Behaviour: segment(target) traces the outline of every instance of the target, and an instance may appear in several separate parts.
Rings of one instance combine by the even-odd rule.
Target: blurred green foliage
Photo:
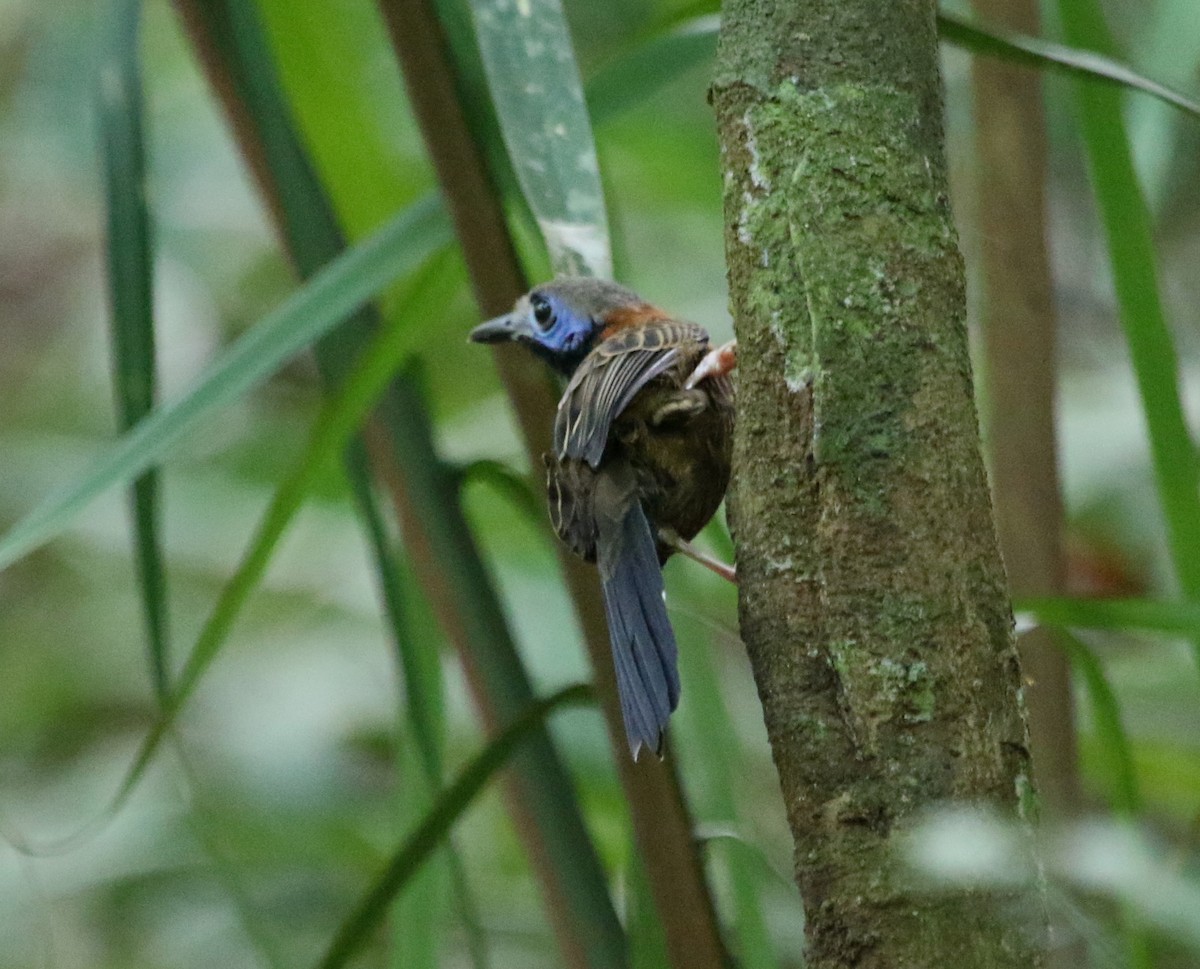
[[[180,725],[178,744],[162,756],[115,821],[68,853],[29,858],[13,846],[53,839],[96,818],[156,715],[125,499],[114,491],[95,504],[60,538],[0,574],[0,948],[5,966],[299,966],[311,963],[429,798],[400,712],[405,704],[369,558],[339,471],[323,476]],[[105,216],[94,86],[101,10],[83,0],[0,2],[0,347],[0,519],[6,527],[85,466],[117,429],[110,384],[103,254]],[[263,207],[168,4],[147,3],[141,28],[161,400],[178,400],[221,347],[282,302],[295,286]],[[1061,452],[1078,592],[1175,593],[1138,396],[1114,305],[1111,280],[1065,80],[1049,79],[1052,243],[1062,331]],[[723,917],[743,917],[751,883],[771,953],[784,965],[799,965],[802,927],[793,890],[752,858],[755,849],[784,869],[792,852],[753,684],[737,640],[734,592],[703,571],[677,561],[667,568],[671,612],[680,636],[684,695],[672,742],[698,824],[739,834],[706,848]],[[719,168],[703,61],[595,129],[622,281],[727,338]],[[302,356],[191,436],[162,471],[161,500],[172,643],[193,642],[278,482],[299,460],[321,400],[315,367]],[[314,158],[353,238],[374,230],[369,214],[414,199],[433,184],[377,12],[367,0],[297,6],[260,0],[287,84],[319,109],[303,121],[340,137],[342,151]],[[1179,845],[1180,868],[1196,873],[1194,837],[1200,810],[1200,678],[1186,644],[1120,630],[1088,638],[1115,692],[1139,783],[1141,822]],[[1200,212],[1193,120],[1125,94],[1143,186],[1158,221],[1154,247],[1189,415],[1200,414],[1197,247]],[[456,254],[435,262],[436,298],[420,324],[420,354],[443,453],[458,462],[492,459],[520,466],[522,452],[487,355],[464,346],[475,313]],[[545,693],[588,675],[551,549],[521,506],[491,487],[469,487],[465,500],[538,688]],[[559,965],[535,886],[496,789],[489,789],[457,829],[494,965]],[[553,721],[613,885],[626,885],[632,923],[643,899],[604,727],[593,711],[574,711]],[[1195,97],[1200,38],[1183,45],[1178,27],[1194,0],[1110,4],[1121,47],[1153,76]],[[589,4],[575,0],[567,8],[585,81],[691,6],[680,2]],[[955,205],[969,268],[980,242],[972,217],[973,166],[967,54],[948,49],[944,64]],[[448,777],[479,750],[481,734],[457,662],[419,601],[412,622],[444,655]],[[1103,811],[1108,757],[1082,703],[1084,778]],[[467,941],[457,909],[435,905],[441,965],[466,964]],[[734,732],[713,732],[712,703],[728,709]],[[449,892],[436,877],[421,890]]]

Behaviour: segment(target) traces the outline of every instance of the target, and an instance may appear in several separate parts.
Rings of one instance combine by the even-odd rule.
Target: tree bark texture
[[[1030,764],[1009,604],[983,467],[966,335],[964,274],[947,198],[934,4],[925,0],[727,0],[713,91],[725,172],[726,245],[739,354],[738,417],[730,514],[738,556],[741,628],[755,675],[796,847],[796,876],[805,899],[810,967],[1028,967],[1040,963],[1041,903],[1034,889],[1007,897],[925,893],[908,877],[896,850],[905,827],[927,807],[948,801],[984,804],[1016,818],[1030,789]]]

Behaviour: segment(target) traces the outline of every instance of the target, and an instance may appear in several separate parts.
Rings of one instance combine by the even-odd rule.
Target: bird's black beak
[[[518,334],[520,328],[512,312],[485,322],[472,330],[469,335],[469,341],[479,343],[497,343],[514,339]]]

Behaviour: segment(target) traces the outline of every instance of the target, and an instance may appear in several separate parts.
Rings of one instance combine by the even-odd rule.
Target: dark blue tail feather
[[[603,591],[621,706],[630,748],[635,760],[642,745],[659,752],[663,730],[680,697],[676,644],[663,599],[663,582],[653,533],[639,502],[634,499],[623,514],[616,535],[601,535],[601,546],[612,543],[612,547],[599,549]]]

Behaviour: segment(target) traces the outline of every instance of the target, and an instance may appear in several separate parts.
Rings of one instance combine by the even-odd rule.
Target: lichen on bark
[[[1032,966],[1038,958],[1028,930],[1040,909],[1035,890],[1017,894],[1032,922],[1002,918],[992,899],[977,895],[928,895],[916,890],[895,858],[896,838],[922,809],[947,800],[984,803],[1017,816],[1028,781],[1028,753],[1010,611],[980,452],[966,335],[964,278],[947,197],[932,5],[908,0],[886,5],[857,0],[770,3],[738,0],[726,4],[713,95],[722,147],[731,298],[739,343],[739,410],[730,511],[738,558],[742,633],[754,670],[796,845],[797,878],[806,901],[810,966]]]

